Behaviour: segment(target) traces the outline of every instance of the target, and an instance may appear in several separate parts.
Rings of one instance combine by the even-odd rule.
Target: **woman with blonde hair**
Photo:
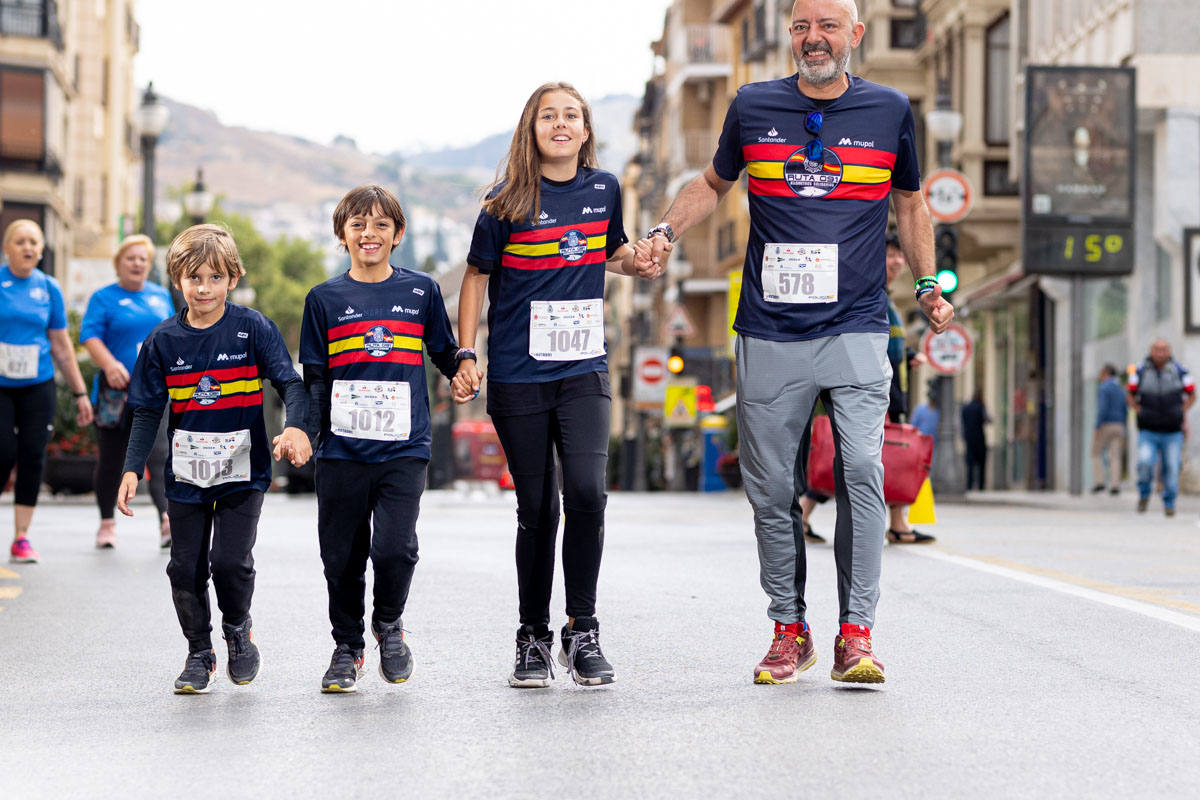
[[[58,282],[38,269],[46,242],[40,226],[31,219],[18,219],[9,224],[3,234],[4,265],[0,265],[0,472],[5,481],[16,465],[17,473],[14,494],[14,536],[9,559],[18,563],[35,563],[40,559],[27,537],[40,489],[45,453],[57,405],[54,377],[56,365],[75,398],[77,423],[83,427],[91,422],[93,413],[68,330],[65,306]]]
[[[133,418],[127,399],[130,376],[143,341],[158,324],[172,315],[173,309],[169,291],[148,279],[154,256],[154,244],[145,234],[126,237],[119,245],[113,260],[117,281],[94,292],[89,301],[79,334],[81,343],[101,370],[91,388],[99,453],[95,473],[95,493],[101,521],[96,537],[96,548],[113,548],[116,542],[114,509]],[[161,425],[148,463],[150,472],[149,491],[159,515],[160,547],[170,547],[170,533],[163,472],[167,455],[165,427]]]
[[[562,467],[562,507],[565,511],[562,552],[567,622],[561,631],[559,660],[578,685],[611,684],[615,672],[599,648],[596,595],[603,542],[605,487],[611,395],[606,357],[603,302],[605,271],[634,276],[636,259],[623,229],[620,187],[614,174],[597,169],[595,140],[589,106],[569,83],[547,83],[537,89],[527,101],[512,140],[503,175],[488,191],[477,221],[460,295],[458,371],[452,383],[456,402],[465,403],[478,394],[482,379],[473,348],[485,291],[489,296],[487,406],[506,454],[517,493],[516,557],[520,623],[516,638],[516,660],[508,683],[515,688],[546,688],[552,680],[550,606],[560,505],[555,452]],[[656,266],[642,277],[656,277]]]

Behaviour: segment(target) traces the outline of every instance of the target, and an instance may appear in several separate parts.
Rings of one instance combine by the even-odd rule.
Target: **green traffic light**
[[[948,269],[942,269],[935,275],[944,295],[955,291],[958,285],[958,275],[954,270]]]

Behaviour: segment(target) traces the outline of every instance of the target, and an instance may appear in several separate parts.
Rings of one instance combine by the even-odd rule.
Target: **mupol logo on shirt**
[[[418,309],[408,308],[404,307],[401,305],[396,305],[391,308],[391,313],[403,313],[412,315],[416,315],[420,313]]]
[[[599,207],[593,208],[589,206],[585,206],[582,211],[583,214],[605,213],[607,209],[606,210],[606,206]]]
[[[194,393],[193,398],[198,405],[210,405],[216,402],[221,396],[221,387],[220,383],[209,375],[204,375],[200,380]]]
[[[229,355],[225,353],[220,353],[217,357],[216,361],[241,360],[247,358],[248,353],[244,353],[233,355]]]
[[[838,146],[850,146],[866,148],[873,148],[875,144],[873,140],[868,141],[858,140],[853,140],[847,137],[843,137],[838,141]]]

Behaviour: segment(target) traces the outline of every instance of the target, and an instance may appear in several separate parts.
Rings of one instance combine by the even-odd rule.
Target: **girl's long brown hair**
[[[578,167],[597,168],[595,140],[590,107],[577,90],[570,84],[563,82],[549,82],[536,89],[525,104],[520,121],[514,133],[508,154],[498,169],[496,180],[485,189],[484,210],[493,216],[510,222],[519,222],[536,218],[540,212],[541,161],[534,130],[540,103],[545,94],[552,91],[562,91],[569,94],[579,102],[588,139],[584,142],[578,155]]]

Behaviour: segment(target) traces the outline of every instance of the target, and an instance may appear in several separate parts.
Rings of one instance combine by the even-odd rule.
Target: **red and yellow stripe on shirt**
[[[262,406],[262,381],[259,377],[257,367],[253,365],[192,372],[167,376],[166,381],[173,414],[188,411],[218,410],[227,408]],[[204,387],[199,387],[205,376],[209,378]],[[199,388],[201,396],[195,397]]]
[[[891,188],[892,169],[896,159],[896,154],[877,149],[848,146],[826,147],[836,154],[841,164],[823,164],[824,172],[835,175],[840,174],[840,183],[823,198],[874,200],[886,198]],[[755,195],[790,197],[796,196],[784,177],[785,168],[791,158],[794,167],[805,160],[803,149],[791,144],[752,144],[743,146],[743,156],[747,164],[750,193]]]
[[[503,266],[528,270],[554,269],[573,266],[580,266],[605,262],[606,236],[609,220],[602,219],[594,221],[512,233],[504,249],[501,262]],[[572,230],[586,237],[586,250],[580,257],[573,259],[563,257],[562,252],[564,241]]]
[[[390,320],[357,320],[328,330],[328,364],[330,368],[356,363],[396,363],[414,365],[423,365],[422,345],[424,324]],[[377,327],[391,335],[391,345],[375,336]]]

